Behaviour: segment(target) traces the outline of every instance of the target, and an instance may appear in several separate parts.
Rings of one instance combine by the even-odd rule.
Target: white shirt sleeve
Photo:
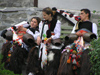
[[[39,32],[40,32],[39,36],[41,37],[42,27],[43,25],[42,20],[39,24]]]
[[[27,33],[32,35],[36,41],[37,37],[37,35],[38,37],[40,33],[37,31],[35,31],[35,35],[31,30],[27,29],[26,31]]]
[[[23,25],[23,27],[28,27],[29,25],[27,21],[23,21],[15,25],[14,26],[18,29],[19,26]],[[11,27],[7,28],[7,30],[12,30],[9,28]]]
[[[75,33],[75,30],[76,24],[75,24],[71,33]]]
[[[51,38],[54,39],[60,38],[61,32],[61,23],[58,19],[55,27],[54,30],[55,35],[52,35]]]
[[[15,27],[17,28],[22,25],[24,26],[22,27],[28,27],[29,25],[27,21],[23,21],[13,26],[17,26]]]
[[[92,23],[92,32],[95,33],[98,38],[97,29],[97,25],[94,23]]]

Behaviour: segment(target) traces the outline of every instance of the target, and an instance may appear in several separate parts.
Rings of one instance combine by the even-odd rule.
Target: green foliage
[[[92,56],[90,57],[90,61],[92,65],[92,68],[91,69],[95,73],[95,75],[100,75],[100,37],[97,39],[94,40],[91,42],[91,49],[94,49],[89,53]],[[100,24],[100,23],[99,23]],[[100,36],[100,35],[99,36]]]
[[[4,67],[4,63],[1,63],[1,61],[3,57],[4,56],[0,54],[0,75],[18,75],[20,74],[15,74],[11,71],[10,70],[6,70]]]
[[[93,10],[93,13],[97,12],[95,11],[97,10]]]
[[[100,38],[97,39],[99,40],[95,39],[95,40],[91,42],[91,48],[94,50],[89,53],[91,55],[90,60],[92,65],[92,69],[91,67],[92,71],[96,74],[94,75],[100,75]]]

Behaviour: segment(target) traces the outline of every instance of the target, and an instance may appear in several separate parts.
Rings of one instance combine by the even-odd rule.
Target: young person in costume
[[[68,74],[72,74],[71,73],[75,75],[84,75],[88,74],[86,75],[92,74],[90,69],[91,67],[90,61],[89,59],[90,57],[88,53],[92,50],[88,48],[90,47],[88,46],[91,46],[89,42],[92,40],[89,40],[95,38],[96,39],[98,35],[97,32],[97,26],[96,24],[91,22],[90,19],[91,13],[89,9],[81,9],[80,16],[81,20],[74,26],[72,31],[71,34],[74,35],[72,34],[73,32],[76,36],[73,38],[73,37],[71,38],[74,39],[74,40],[72,44],[72,41],[69,45],[65,46],[65,49],[63,49],[62,54],[63,57],[61,57],[61,61],[64,61],[60,63],[59,74],[59,75],[64,74],[64,75]],[[92,35],[93,38],[88,37],[89,38],[85,38],[86,37],[89,35],[86,35],[85,34],[89,33],[87,34],[92,33],[96,36],[95,37],[93,36]],[[68,71],[65,70],[65,68],[67,69],[68,67]],[[67,55],[65,59],[65,56],[67,54],[69,55]],[[67,61],[67,63],[65,64],[64,63],[65,62]],[[76,37],[76,38],[75,40],[74,38]],[[86,36],[84,37],[84,35]],[[61,65],[63,64],[65,65]]]
[[[52,39],[55,39],[60,38],[61,30],[61,22],[58,20],[54,18],[53,17],[53,13],[51,8],[47,7],[43,9],[42,14],[43,12],[43,17],[44,19],[40,22],[39,27],[40,33],[42,31],[42,27],[44,22],[47,22],[45,23],[49,26],[47,28],[49,29],[45,29],[46,25],[44,25],[44,30],[46,30],[48,31],[45,31],[46,33],[47,40],[45,41],[47,42]],[[40,39],[41,33],[39,37],[38,35],[37,42],[39,45],[40,43],[41,37]],[[50,34],[53,33],[54,33],[54,35]],[[38,42],[38,40],[39,40],[39,41]]]
[[[7,69],[14,71],[14,73],[18,74],[22,73],[22,67],[25,62],[24,61],[25,57],[27,59],[28,54],[28,50],[29,52],[30,50],[34,45],[33,44],[35,41],[30,44],[28,43],[27,45],[24,41],[20,47],[18,44],[17,42],[16,44],[17,39],[16,41],[15,39],[15,43],[12,38],[12,41],[9,41],[9,40],[4,44],[2,49],[2,53],[4,56],[3,60],[5,61],[2,61],[6,63],[5,67],[9,67]],[[23,39],[22,37],[26,34],[26,33],[31,34],[32,38],[34,38],[36,40],[38,33],[39,35],[39,30],[38,26],[41,20],[39,17],[32,17],[30,21],[30,25],[27,25],[27,28],[23,28],[25,27],[21,25],[17,26],[19,25],[15,26],[12,27],[16,30],[16,35],[18,35],[18,38]],[[4,36],[3,32],[2,35],[3,36]],[[30,35],[26,36],[29,37],[29,36]],[[6,30],[9,31],[11,30]],[[11,60],[8,60],[9,59]]]
[[[21,23],[14,26],[12,26],[16,33],[18,37],[18,38],[22,39],[24,38],[22,38],[23,36],[23,35],[27,33],[28,34],[32,35],[35,40],[36,40],[38,35],[39,35],[39,27],[38,26],[41,20],[39,17],[33,17],[32,19],[31,17],[30,26],[28,23],[27,25],[25,21],[26,26],[25,24],[24,26],[24,23]],[[1,34],[2,37],[4,38],[7,39],[5,38],[6,34],[7,31],[11,31],[12,30],[9,28],[5,30],[3,30],[3,32]],[[13,33],[10,37],[13,38]],[[10,39],[10,41],[12,40],[14,39]],[[9,34],[7,35],[9,36]],[[13,32],[11,32],[11,33],[12,33]],[[9,41],[9,40],[8,39],[8,41]],[[15,41],[16,41],[16,40],[15,39]]]
[[[36,41],[38,34],[39,36],[39,26],[38,26],[41,20],[39,17],[35,17],[31,18],[30,24],[31,25],[26,28],[22,26],[20,26],[18,27],[18,31],[25,31],[27,33],[32,35],[35,39]]]
[[[93,23],[90,21],[91,13],[89,9],[81,9],[80,17],[81,19],[73,28],[72,33],[75,33],[80,36],[83,34],[80,32],[78,32],[79,30],[84,28],[85,30],[89,30],[91,32],[95,33],[96,37],[97,35],[97,25],[94,23]],[[83,31],[83,33],[84,33],[84,32]]]

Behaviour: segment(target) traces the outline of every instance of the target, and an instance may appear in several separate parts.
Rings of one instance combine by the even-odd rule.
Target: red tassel
[[[73,70],[76,70],[78,68],[75,66],[73,66]]]
[[[78,61],[76,65],[78,66],[76,67],[80,67],[80,65]]]
[[[69,57],[73,56],[72,55],[71,53]]]
[[[76,61],[79,61],[79,56],[76,56]]]
[[[73,52],[73,49],[71,49],[70,52]]]
[[[71,57],[68,58],[71,59]]]

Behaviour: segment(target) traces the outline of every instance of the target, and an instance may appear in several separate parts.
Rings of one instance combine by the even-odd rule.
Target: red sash
[[[24,31],[18,31],[18,33],[17,34],[20,39],[22,39],[23,35],[27,33]]]

